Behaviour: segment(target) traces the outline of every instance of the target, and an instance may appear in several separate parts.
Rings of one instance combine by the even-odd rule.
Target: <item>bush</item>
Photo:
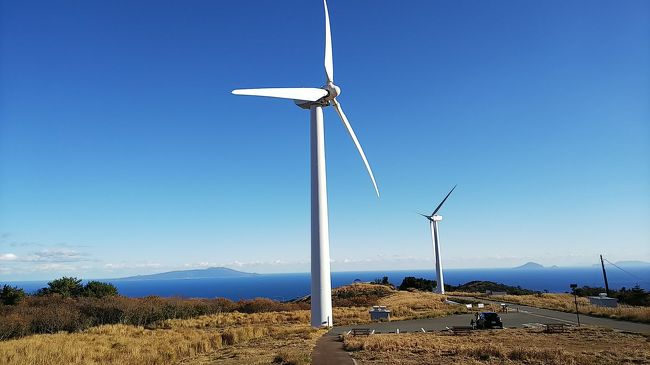
[[[627,290],[623,287],[619,291],[614,293],[613,296],[619,299],[620,302],[626,304],[630,305],[643,306],[650,306],[650,293],[647,292],[637,284],[631,289]]]
[[[361,284],[353,284],[353,285],[337,288],[332,291],[332,296],[333,306],[338,307],[365,307],[373,305],[376,305],[378,300],[395,292],[392,286],[385,285]]]
[[[36,307],[30,308],[29,313],[31,317],[30,328],[30,333],[42,333],[51,334],[63,331],[73,332],[82,330],[88,328],[91,324],[88,318],[83,317],[79,310],[70,305],[49,305],[42,307]]]
[[[510,295],[523,295],[536,294],[540,292],[538,292],[522,288],[519,286],[511,286],[499,283],[488,281],[471,281],[464,284],[458,285],[460,286],[445,285],[445,289],[448,291],[473,292],[483,293],[487,291],[500,292],[505,292]]]
[[[103,298],[109,296],[114,296],[119,295],[117,288],[113,284],[96,281],[90,281],[84,285],[82,285],[82,280],[74,277],[62,277],[62,278],[54,280],[48,283],[48,287],[39,289],[36,294],[38,296],[44,296],[54,294],[58,294],[65,297],[78,297],[82,296],[98,298]]]
[[[383,276],[381,279],[377,278],[372,282],[372,284],[381,285],[393,285],[389,282],[389,278],[387,276]]]
[[[263,298],[257,298],[253,300],[240,300],[237,304],[237,309],[239,312],[246,313],[275,312],[280,311],[292,311],[296,310],[305,309],[305,306],[297,303],[283,303],[269,299]]]
[[[5,305],[16,305],[20,303],[26,296],[26,294],[24,290],[20,288],[7,285],[4,285],[0,293],[0,302]]]

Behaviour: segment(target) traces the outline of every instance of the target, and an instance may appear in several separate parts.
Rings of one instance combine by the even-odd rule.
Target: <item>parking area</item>
[[[444,330],[448,327],[459,326],[469,326],[474,316],[473,312],[468,314],[456,315],[443,317],[389,322],[380,322],[358,325],[334,327],[328,334],[335,335],[346,333],[354,328],[368,328],[375,331],[374,333],[386,333],[427,332]],[[577,325],[576,314],[524,306],[511,306],[509,313],[499,313],[505,328],[513,328],[536,327],[548,323],[562,323],[568,325]],[[581,315],[580,317],[582,325],[591,325],[644,334],[650,334],[650,325],[646,324]]]

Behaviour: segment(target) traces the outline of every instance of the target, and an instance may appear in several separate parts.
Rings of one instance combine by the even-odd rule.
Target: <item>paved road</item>
[[[343,349],[343,344],[337,337],[325,335],[318,340],[312,354],[312,365],[354,365],[355,363],[348,352]]]
[[[353,328],[367,328],[374,329],[376,333],[394,333],[398,330],[402,333],[406,332],[439,331],[452,326],[468,326],[474,314],[463,314],[437,318],[386,322],[348,326],[335,327],[327,334],[336,335],[347,332]],[[506,328],[520,328],[530,324],[557,323],[563,323],[571,325],[577,325],[576,314],[511,304],[509,313],[499,313]],[[635,333],[650,334],[650,325],[646,324],[580,315],[581,324],[611,328]]]

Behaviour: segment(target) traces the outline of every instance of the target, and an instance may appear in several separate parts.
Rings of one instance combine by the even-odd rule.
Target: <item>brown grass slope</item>
[[[108,325],[92,328],[80,333],[61,333],[50,335],[36,335],[14,340],[0,342],[0,364],[12,365],[103,364],[117,365],[136,364],[206,364],[211,362],[228,363],[269,364],[278,356],[289,359],[297,364],[306,364],[316,339],[322,335],[323,331],[313,330],[309,325],[309,312],[304,310],[291,312],[275,312],[250,314],[230,313],[204,316],[193,319],[168,320],[160,323],[158,328],[154,329],[125,325]],[[249,349],[255,349],[253,354]]]

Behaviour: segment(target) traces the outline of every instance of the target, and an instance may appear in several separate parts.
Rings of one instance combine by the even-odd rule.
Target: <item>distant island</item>
[[[533,262],[528,262],[520,266],[513,268],[516,269],[523,269],[527,270],[534,269],[543,269],[544,267],[543,265]]]
[[[146,280],[167,279],[171,280],[176,279],[203,279],[224,278],[247,277],[256,276],[260,274],[243,272],[223,267],[211,267],[213,268],[185,270],[173,271],[147,275],[140,275],[114,279],[117,280]]]
[[[623,266],[631,267],[642,266],[650,266],[650,262],[641,261],[635,260],[629,260],[627,261],[620,261],[616,262],[616,265]]]

